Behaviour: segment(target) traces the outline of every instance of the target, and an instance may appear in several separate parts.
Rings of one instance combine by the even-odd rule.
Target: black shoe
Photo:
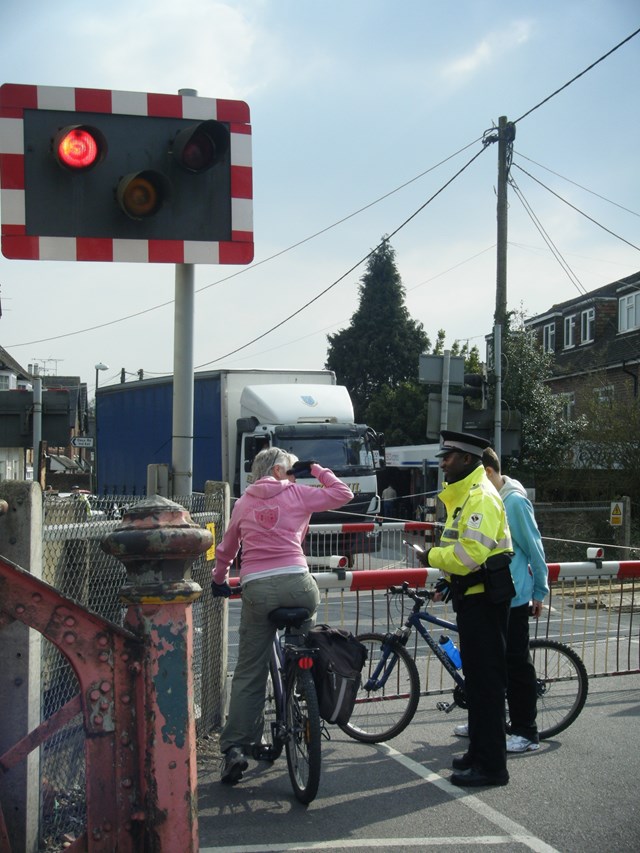
[[[241,780],[243,773],[248,767],[248,760],[244,755],[240,747],[231,747],[224,755],[224,757],[220,780],[223,784],[235,785]]]
[[[452,766],[454,770],[458,770],[462,771],[470,769],[473,765],[473,760],[468,752],[460,756],[454,757],[452,760]]]
[[[449,781],[454,785],[462,787],[503,786],[509,783],[509,775],[506,770],[499,773],[487,773],[476,767],[472,767],[461,772],[452,774]]]

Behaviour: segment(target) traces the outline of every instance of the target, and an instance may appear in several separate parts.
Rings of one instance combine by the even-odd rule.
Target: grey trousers
[[[228,717],[220,735],[220,748],[223,753],[233,746],[247,747],[260,741],[263,732],[265,694],[271,647],[276,630],[268,618],[268,613],[280,606],[297,606],[307,608],[313,616],[302,627],[302,631],[306,631],[313,626],[320,597],[316,581],[309,572],[290,574],[284,574],[251,581],[243,587],[238,659],[233,676]]]

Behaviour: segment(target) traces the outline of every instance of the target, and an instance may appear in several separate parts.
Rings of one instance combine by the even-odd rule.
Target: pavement
[[[288,851],[321,851],[361,853],[377,849],[405,853],[469,850],[560,853],[636,853],[640,848],[640,822],[637,816],[640,789],[636,764],[640,737],[640,674],[592,679],[587,704],[577,721],[566,731],[543,743],[537,752],[508,757],[509,786],[463,790],[450,785],[451,759],[464,751],[466,740],[452,736],[453,727],[466,719],[458,708],[448,715],[435,710],[435,697],[422,697],[413,723],[403,734],[383,745],[357,744],[336,727],[330,727],[331,739],[323,743],[323,770],[318,797],[306,808],[293,797],[284,756],[272,765],[252,762],[239,785],[231,787],[219,783],[219,757],[216,735],[199,742],[199,811],[200,853],[284,853]]]

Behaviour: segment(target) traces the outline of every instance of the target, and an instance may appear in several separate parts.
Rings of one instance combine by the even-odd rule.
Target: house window
[[[581,312],[581,343],[586,343],[594,341],[595,325],[595,309],[592,307]]]
[[[640,293],[637,292],[621,297],[619,301],[619,332],[625,332],[640,327]]]
[[[575,406],[575,392],[566,392],[558,395],[561,406],[561,415],[564,420],[569,421],[573,419],[573,417]]]
[[[575,347],[575,341],[576,315],[571,315],[564,318],[564,349]]]
[[[543,351],[546,353],[551,353],[555,352],[555,323],[544,325],[543,330]]]
[[[0,390],[10,390],[10,380],[9,375],[0,374]]]

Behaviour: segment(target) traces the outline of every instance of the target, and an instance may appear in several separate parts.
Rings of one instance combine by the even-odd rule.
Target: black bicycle
[[[420,679],[416,663],[406,647],[414,627],[454,682],[452,701],[437,701],[436,709],[448,713],[456,707],[467,708],[463,674],[423,623],[428,623],[457,634],[456,624],[430,614],[422,608],[434,597],[431,591],[411,589],[406,581],[402,586],[390,588],[388,595],[407,597],[415,602],[403,626],[385,635],[374,633],[361,634],[357,638],[367,646],[368,656],[354,710],[348,723],[340,727],[350,736],[360,741],[374,743],[393,738],[405,729],[414,717],[420,697]],[[563,731],[575,721],[584,706],[588,691],[588,675],[582,660],[572,648],[558,641],[542,638],[529,641],[537,676],[537,720],[540,739],[549,738]]]
[[[322,724],[312,671],[316,650],[306,647],[306,636],[300,632],[301,625],[311,617],[308,609],[297,607],[280,607],[270,613],[269,618],[282,633],[276,635],[273,644],[265,700],[265,722],[262,743],[254,745],[252,752],[256,760],[275,761],[285,748],[289,773],[295,797],[306,805],[314,799],[318,791],[321,769],[321,750]]]

